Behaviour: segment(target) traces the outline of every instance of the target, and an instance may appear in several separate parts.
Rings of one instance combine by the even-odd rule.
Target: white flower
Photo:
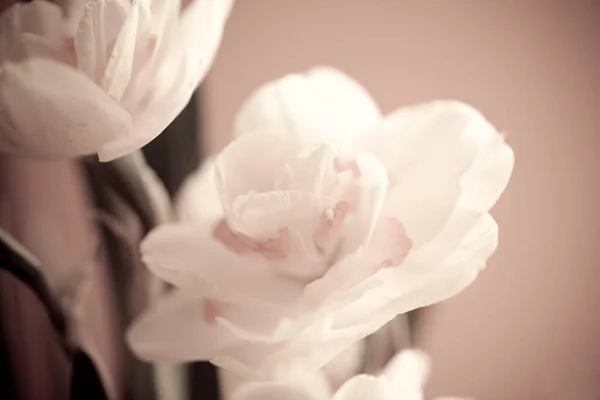
[[[296,385],[310,385],[314,393],[318,391],[321,393],[329,393],[333,390],[340,388],[343,384],[351,378],[360,373],[365,360],[366,340],[365,338],[354,343],[334,358],[320,370],[314,373],[302,374],[292,377]],[[241,385],[249,381],[228,370],[220,369],[218,374],[219,378],[221,399],[229,399],[232,393]]]
[[[0,150],[23,155],[48,158],[71,157],[98,152],[101,160],[108,161],[129,153],[146,144],[160,134],[185,106],[211,64],[221,39],[222,31],[233,0],[194,0],[181,10],[181,0],[69,0],[64,8],[45,0],[35,0],[30,3],[17,3],[5,11],[0,19]]]
[[[250,379],[270,379],[319,368],[356,341],[379,329],[396,315],[446,299],[462,290],[473,281],[497,246],[497,226],[488,211],[505,188],[513,167],[513,154],[501,135],[474,108],[455,101],[440,101],[399,110],[384,118],[369,95],[354,81],[334,69],[321,68],[304,75],[290,75],[262,87],[243,105],[236,122],[237,139],[189,180],[179,199],[181,223],[164,225],[149,235],[142,245],[143,260],[154,273],[179,288],[138,320],[128,336],[133,350],[144,359],[165,361],[206,360]]]
[[[312,380],[305,379],[300,381],[270,382],[250,382],[242,384],[231,396],[228,400],[424,400],[423,389],[429,373],[429,360],[425,354],[416,350],[405,350],[394,357],[379,376],[363,375],[358,375],[349,380],[334,394],[329,393],[323,389],[321,377],[317,374],[311,376]],[[458,398],[452,398],[444,397],[436,400],[461,400]]]

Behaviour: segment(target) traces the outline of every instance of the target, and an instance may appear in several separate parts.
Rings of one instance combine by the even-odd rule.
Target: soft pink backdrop
[[[507,136],[517,155],[517,165],[511,185],[493,212],[501,227],[501,245],[487,270],[473,286],[453,300],[426,310],[418,327],[417,344],[431,352],[435,364],[430,389],[431,394],[469,395],[484,400],[565,400],[597,400],[600,396],[600,213],[597,206],[600,200],[599,150],[600,136],[600,2],[590,1],[362,0],[257,0],[236,2],[218,58],[203,88],[204,151],[216,151],[229,141],[231,122],[235,111],[256,85],[290,71],[302,71],[316,64],[338,66],[362,82],[373,94],[385,112],[398,106],[438,98],[458,98],[478,106]]]

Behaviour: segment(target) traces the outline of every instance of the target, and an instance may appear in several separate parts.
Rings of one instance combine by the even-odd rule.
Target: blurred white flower
[[[366,339],[356,341],[356,342],[336,356],[319,371],[313,374],[294,376],[298,384],[309,384],[315,391],[318,390],[322,393],[327,393],[339,388],[349,379],[360,373],[364,362],[366,346]],[[220,383],[220,394],[223,399],[229,399],[231,395],[239,386],[248,380],[228,370],[220,369],[218,374]]]
[[[475,108],[455,101],[440,101],[399,110],[384,118],[364,88],[334,69],[321,68],[304,75],[290,75],[262,87],[251,96],[237,116],[236,139],[220,154],[189,179],[179,198],[180,223],[160,226],[142,244],[143,259],[155,274],[179,288],[139,319],[128,335],[133,350],[143,359],[163,361],[211,360],[214,364],[251,379],[270,379],[320,368],[338,354],[399,314],[449,298],[472,282],[497,246],[497,226],[488,212],[506,186],[513,167],[513,154],[500,135]]]
[[[240,385],[236,391],[230,396],[229,400],[424,400],[423,389],[429,374],[429,358],[423,353],[416,350],[405,350],[394,357],[379,376],[363,375],[358,375],[350,379],[338,390],[333,394],[323,390],[319,375],[312,375],[312,382],[307,380],[278,382],[250,382]],[[461,400],[458,398],[444,397],[436,400]]]
[[[46,0],[35,0],[29,3],[17,3],[5,11],[0,18],[0,150],[22,155],[47,158],[70,157],[98,153],[101,160],[108,161],[129,153],[146,144],[160,134],[186,105],[199,82],[205,75],[216,53],[233,0],[194,0],[181,9],[181,0],[68,0],[63,8]]]

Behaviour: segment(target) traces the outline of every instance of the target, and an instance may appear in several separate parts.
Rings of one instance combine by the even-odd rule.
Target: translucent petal
[[[193,296],[181,291],[174,291],[163,298],[154,306],[149,309],[138,318],[129,329],[127,333],[127,343],[139,358],[156,362],[182,362],[196,360],[208,360],[216,354],[225,349],[239,345],[239,340],[213,321],[207,320],[203,306],[203,299],[200,295]]]
[[[138,107],[132,110],[133,120],[133,135],[107,144],[98,153],[101,161],[110,161],[145,145],[161,133],[176,117],[188,103],[193,93],[208,71],[219,47],[225,23],[229,15],[232,0],[195,0],[182,11],[178,25],[171,28],[178,31],[174,34],[169,34],[170,40],[165,46],[170,50],[167,54],[158,53],[159,57],[153,79],[154,84],[148,96],[138,103]]]
[[[272,270],[264,258],[259,255],[254,256],[242,255],[231,252],[212,237],[210,227],[202,225],[172,225],[159,226],[144,240],[141,246],[142,257],[147,266],[162,279],[183,288],[198,288],[203,291],[211,288],[229,298],[236,299],[241,303],[250,302],[284,304],[297,298],[303,289],[299,283],[277,274]]]
[[[307,143],[331,142],[342,148],[351,147],[356,138],[370,129],[382,118],[377,106],[366,90],[358,83],[338,70],[328,67],[317,67],[303,75],[296,74],[288,75],[276,81],[268,83],[256,90],[243,105],[236,118],[234,132],[236,136],[257,130],[269,132],[275,135],[281,135],[302,140]]]
[[[48,158],[78,156],[93,153],[104,143],[112,139],[126,136],[129,132],[130,124],[129,115],[97,86],[83,75],[69,67],[46,59],[36,58],[17,64],[5,63],[0,74],[0,100],[2,135],[0,139],[0,147],[5,151],[23,155]]]
[[[241,385],[231,396],[231,400],[319,400],[308,393],[290,384],[277,382],[252,382]]]

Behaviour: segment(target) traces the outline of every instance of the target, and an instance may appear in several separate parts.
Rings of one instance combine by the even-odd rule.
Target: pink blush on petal
[[[291,241],[288,228],[283,228],[278,232],[278,236],[274,238],[270,238],[264,241],[258,241],[240,233],[233,232],[225,219],[221,219],[217,224],[213,230],[213,236],[215,240],[221,243],[229,250],[237,254],[259,253],[269,260],[275,260],[280,261],[288,258],[292,251]]]
[[[337,156],[334,160],[334,170],[339,173],[347,171],[350,171],[355,179],[360,178],[361,172],[356,159],[341,157],[343,156]]]
[[[244,235],[232,231],[225,219],[221,219],[216,225],[213,230],[213,236],[215,240],[223,244],[229,250],[237,254],[247,254],[258,250],[256,243],[250,238]]]
[[[288,258],[292,250],[289,231],[287,227],[280,230],[276,238],[271,238],[257,244],[257,251],[261,253],[266,258],[269,260],[280,261]]]
[[[378,269],[395,267],[400,265],[408,255],[413,245],[412,241],[408,236],[401,222],[394,218],[388,218],[380,223],[383,225],[379,231],[378,235],[385,235],[385,237],[379,239],[383,241],[383,250],[387,257],[378,265]]]
[[[203,302],[203,312],[204,320],[209,323],[214,323],[217,317],[223,316],[224,313],[228,307],[228,304],[212,299],[205,299]]]

